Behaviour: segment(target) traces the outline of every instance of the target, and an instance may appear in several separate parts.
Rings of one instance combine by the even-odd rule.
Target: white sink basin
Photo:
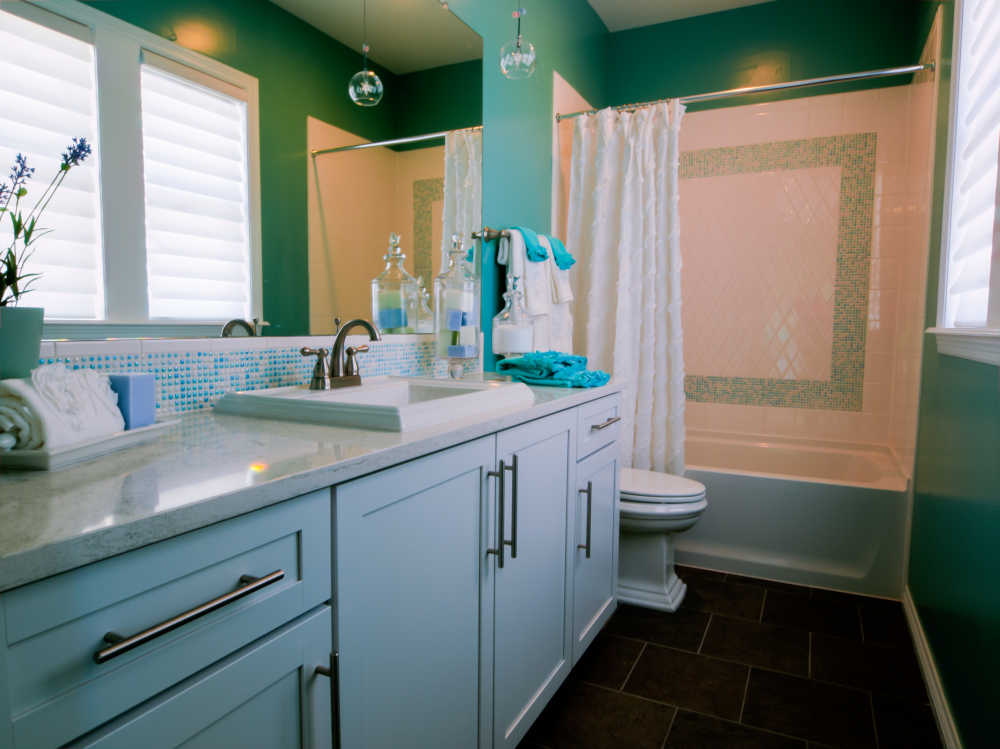
[[[396,377],[372,377],[364,379],[362,385],[325,391],[313,391],[304,386],[283,387],[263,390],[226,393],[215,406],[217,412],[248,416],[398,432],[427,428],[463,418],[513,410],[533,405],[534,397],[529,388],[521,383],[463,381]]]

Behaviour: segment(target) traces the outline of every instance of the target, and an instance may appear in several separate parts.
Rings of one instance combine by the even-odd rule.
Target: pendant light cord
[[[362,47],[363,55],[363,68],[367,71],[367,55],[369,47],[367,41],[367,0],[363,0],[363,43]]]

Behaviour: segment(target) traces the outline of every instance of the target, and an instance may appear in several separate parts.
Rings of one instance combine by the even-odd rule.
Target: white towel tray
[[[181,420],[176,418],[157,422],[144,427],[112,434],[95,440],[67,445],[53,449],[46,448],[32,449],[15,449],[7,451],[0,451],[0,469],[17,469],[54,470],[144,443],[156,438],[165,428],[177,423]]]

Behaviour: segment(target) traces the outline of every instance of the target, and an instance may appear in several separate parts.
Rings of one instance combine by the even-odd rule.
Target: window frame
[[[247,114],[248,214],[249,224],[251,317],[263,318],[260,150],[259,87],[257,78],[74,0],[6,1],[3,10],[60,31],[45,20],[48,13],[88,27],[95,52],[95,75],[97,90],[98,150],[100,157],[98,187],[100,195],[106,319],[100,320],[45,320],[44,338],[99,339],[114,337],[188,337],[217,336],[223,320],[149,319],[140,76],[144,50],[191,70],[194,74],[240,90],[245,94]]]
[[[958,108],[960,71],[962,66],[961,45],[965,6],[964,0],[955,0],[952,42],[952,66],[949,108],[946,174],[941,234],[936,326],[926,331],[935,335],[938,353],[1000,366],[1000,270],[995,262],[990,265],[989,298],[986,324],[982,326],[949,326],[946,321],[950,273],[951,227],[955,182],[957,140],[956,131]],[[1000,220],[1000,216],[995,216],[994,221]]]

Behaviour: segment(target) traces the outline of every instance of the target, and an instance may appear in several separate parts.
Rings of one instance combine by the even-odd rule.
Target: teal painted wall
[[[463,97],[447,97],[441,83],[445,75],[434,71],[398,77],[374,64],[387,89],[381,106],[365,110],[350,103],[346,93],[347,81],[360,67],[360,55],[266,0],[91,0],[88,4],[132,24],[170,39],[177,32],[178,41],[259,79],[264,316],[272,325],[265,330],[271,335],[299,335],[308,334],[308,242],[306,160],[306,117],[312,116],[369,139],[383,139],[425,132],[418,129],[433,119],[439,130],[479,123],[482,107],[475,90]],[[415,102],[416,96],[407,90],[407,78],[433,84],[434,117],[412,118],[404,115],[397,101]],[[195,23],[208,32],[196,38],[211,41],[211,46],[190,43],[182,31]],[[478,62],[456,66],[463,83],[481,76]]]
[[[524,36],[535,44],[538,54],[536,74],[528,80],[509,81],[501,75],[498,64],[500,47],[513,36],[512,4],[483,0],[449,0],[450,9],[484,38],[484,61],[482,78],[484,131],[483,193],[484,221],[495,228],[521,224],[544,229],[551,224],[552,111],[553,70],[557,72],[594,105],[604,105],[604,77],[607,28],[585,0],[565,0],[523,3],[529,9],[522,28]],[[501,278],[495,263],[495,246],[484,251],[482,308],[489,351],[490,319],[497,311]],[[493,362],[486,361],[486,369],[493,369]]]
[[[939,354],[932,336],[925,339],[915,477],[915,500],[912,531],[909,584],[966,748],[995,746],[1000,725],[996,702],[996,676],[1000,671],[1000,445],[1000,371],[997,367]],[[944,51],[940,73],[937,150],[931,237],[941,237],[950,87],[952,19],[953,5],[945,2]],[[936,324],[940,244],[932,240],[927,289],[926,326]]]
[[[475,60],[467,62],[429,69],[399,76],[397,82],[399,94],[392,97],[390,104],[396,124],[397,136],[412,135],[482,125],[482,82],[483,60]]]
[[[610,34],[608,39],[607,104],[621,104],[722,90],[744,86],[810,78],[914,63],[918,58],[932,19],[934,3],[917,0],[840,0],[777,0],[773,2]],[[717,103],[692,105],[691,110],[817,94],[817,89],[749,97]],[[906,83],[905,77],[822,88],[823,93]]]

